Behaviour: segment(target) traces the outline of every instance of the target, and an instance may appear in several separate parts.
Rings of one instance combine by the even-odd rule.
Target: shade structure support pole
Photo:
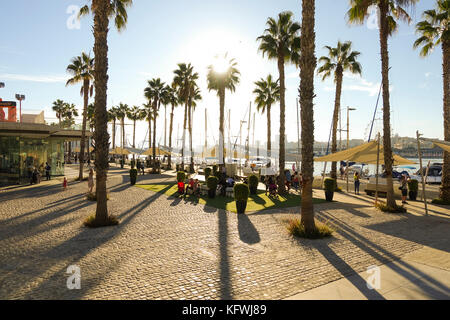
[[[422,183],[422,191],[424,204],[425,210],[425,215],[428,216],[428,212],[426,195],[425,190],[425,180],[423,172],[422,162],[422,158],[420,140],[420,136],[419,131],[416,131],[418,148],[418,153],[420,166],[420,170]]]
[[[379,169],[380,151],[380,139],[381,141],[380,133],[378,133],[377,138],[377,154],[376,173],[376,179],[375,198],[375,205],[379,204],[378,203],[378,192],[379,174]]]

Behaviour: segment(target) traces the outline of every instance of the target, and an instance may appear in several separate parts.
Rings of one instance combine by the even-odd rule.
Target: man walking
[[[51,180],[50,171],[51,173],[51,168],[49,164],[47,163],[49,162],[46,162],[45,171],[46,177],[46,181],[47,181]]]

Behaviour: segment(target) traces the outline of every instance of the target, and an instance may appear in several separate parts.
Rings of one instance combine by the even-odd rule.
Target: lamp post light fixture
[[[357,109],[355,108],[347,107],[347,143],[347,149],[349,149],[349,113],[350,111],[354,111]],[[346,184],[347,192],[349,192],[349,178],[348,176],[349,172],[348,170],[349,162],[347,159],[346,168],[347,173],[346,178]]]
[[[17,94],[15,96],[16,100],[18,100],[20,105],[20,110],[19,115],[20,113],[20,119],[19,117],[20,121],[18,122],[22,123],[21,107],[21,104],[24,99],[25,101],[25,95]]]
[[[4,82],[0,82],[0,88],[4,88],[5,87],[5,83]]]

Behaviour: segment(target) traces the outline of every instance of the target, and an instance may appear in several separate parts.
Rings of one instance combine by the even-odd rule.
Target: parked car
[[[442,178],[442,164],[438,163],[435,163],[429,166],[428,174],[425,179],[427,184],[441,184]],[[411,179],[416,179],[420,182],[421,181],[422,173],[418,170],[415,175],[411,176]],[[428,167],[423,167],[422,170],[424,176]]]

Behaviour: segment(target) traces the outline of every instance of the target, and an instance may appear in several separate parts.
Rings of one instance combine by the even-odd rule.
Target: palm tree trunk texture
[[[192,136],[192,106],[190,102],[189,109],[189,130],[190,156],[190,172],[194,173],[194,162],[193,155],[194,155],[192,147],[193,147]]]
[[[443,103],[444,109],[443,111],[444,115],[444,137],[445,141],[450,142],[450,40],[444,40],[442,44],[443,56],[443,71],[444,99]],[[440,198],[449,203],[450,201],[450,152],[444,152],[444,159],[441,190],[440,193]]]
[[[136,124],[136,120],[133,120],[133,143],[132,147],[135,148],[135,134]],[[135,154],[133,151],[133,161],[135,158]]]
[[[278,67],[280,79],[280,129],[279,134],[280,132],[279,149],[279,179],[278,192],[281,194],[285,194],[286,190],[285,185],[285,172],[284,174],[285,166],[285,81],[284,58],[284,54],[280,51],[278,61]]]
[[[187,120],[188,104],[188,97],[186,96],[185,106],[184,119],[183,131],[182,140],[182,147],[181,151],[182,163],[182,168],[184,171],[184,161],[185,143],[185,136]]]
[[[300,68],[300,95],[301,117],[301,128],[302,156],[301,169],[303,181],[301,208],[301,222],[304,226],[307,233],[311,233],[315,231],[314,212],[312,197],[313,169],[314,171],[313,156],[314,134],[314,106],[313,101],[314,95],[314,73],[316,65],[315,48],[315,33],[314,29],[315,23],[315,0],[302,0],[302,22],[301,45]]]
[[[112,133],[112,148],[115,149],[115,145],[116,129],[116,119],[113,120]]]
[[[156,99],[154,104],[153,123],[153,169],[155,173],[156,171],[156,126],[157,108],[157,102]]]
[[[122,138],[121,142],[122,148],[122,152],[125,146],[125,129],[124,118],[121,119],[122,135],[121,133]],[[122,160],[124,164],[125,162],[125,156],[126,155],[122,154]]]
[[[152,146],[152,142],[151,144],[152,139],[152,135],[151,122],[151,116],[149,116],[148,121],[149,137],[149,150]]]
[[[271,105],[268,105],[267,108],[266,113],[267,111],[267,156],[270,160],[271,154]]]
[[[337,130],[339,114],[342,88],[343,76],[343,72],[342,67],[338,66],[336,72],[336,84],[335,103],[333,115],[333,120],[332,143],[332,147],[331,152],[334,153],[337,151]],[[337,162],[332,162],[331,169],[331,179],[337,179]]]
[[[225,159],[224,130],[224,117],[225,97],[225,88],[221,88],[220,90],[219,88],[220,111],[219,128],[219,148],[221,147],[222,148],[221,152],[221,156],[219,152],[219,156],[220,155],[222,159],[220,159],[222,164],[221,163],[220,168],[224,167],[225,165]]]
[[[172,139],[173,123],[174,109],[174,105],[172,105],[172,111],[170,116],[170,120],[169,137],[169,152],[170,152],[168,156],[168,167],[171,168],[171,163],[172,145]]]
[[[394,196],[392,173],[393,168],[393,159],[391,145],[390,113],[390,108],[389,77],[389,65],[388,42],[388,21],[387,17],[388,13],[388,0],[381,0],[379,5],[380,13],[380,43],[381,51],[382,73],[383,101],[383,144],[384,158],[387,182],[387,205],[392,208],[396,208],[396,204]]]
[[[108,48],[107,41],[109,18],[108,20],[109,6],[110,1],[102,0],[93,0],[94,16],[94,32],[95,42],[94,46],[95,62],[95,109],[96,119],[95,123],[96,127],[95,132],[96,154],[96,159],[95,163],[96,169],[96,191],[97,203],[95,220],[98,225],[106,224],[108,219],[106,185],[108,162],[109,136],[107,132],[107,93],[108,71]]]
[[[82,181],[83,177],[84,154],[85,148],[86,124],[87,110],[89,95],[89,80],[84,80],[83,87],[83,91],[84,105],[83,112],[82,129],[80,145],[80,152],[79,159],[80,163],[79,170],[79,181]]]

